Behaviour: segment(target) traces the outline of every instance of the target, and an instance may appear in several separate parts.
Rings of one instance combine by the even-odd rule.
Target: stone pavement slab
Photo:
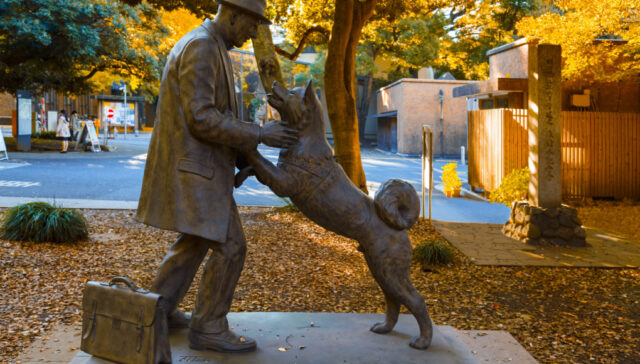
[[[614,234],[586,228],[588,247],[541,247],[528,245],[504,235],[501,224],[486,224],[433,221],[434,227],[453,245],[478,265],[517,266],[589,267],[630,268],[636,268],[640,266],[640,243]]]
[[[504,363],[532,364],[537,362],[520,344],[508,331],[465,330],[459,330],[457,335],[467,346],[475,356],[477,361],[482,364],[485,363],[489,364]]]

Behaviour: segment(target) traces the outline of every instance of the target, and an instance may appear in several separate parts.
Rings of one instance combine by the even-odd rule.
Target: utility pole
[[[123,81],[124,102],[123,113],[124,119],[123,117],[124,123],[124,139],[126,139],[128,126],[127,125],[127,116],[128,111],[127,104],[127,87],[126,82]]]
[[[440,141],[441,157],[444,157],[445,153],[444,146],[444,142],[443,121],[443,102],[444,94],[442,89],[439,90],[440,104]]]

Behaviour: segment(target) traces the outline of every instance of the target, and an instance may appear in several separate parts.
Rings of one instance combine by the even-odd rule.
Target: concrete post
[[[529,188],[529,198],[532,205],[548,208],[555,208],[560,206],[562,201],[561,140],[561,47],[556,45],[542,44],[537,45],[531,44],[529,48],[528,63],[528,88],[529,94],[528,109],[529,159],[528,163],[531,174]]]

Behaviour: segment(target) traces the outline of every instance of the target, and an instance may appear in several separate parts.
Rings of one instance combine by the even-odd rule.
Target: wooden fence
[[[562,111],[562,176],[563,196],[568,197],[583,197],[640,198],[640,114],[621,113],[582,112]],[[503,177],[514,169],[527,167],[528,163],[527,111],[523,109],[494,109],[488,110],[470,111],[468,116],[469,126],[469,182],[472,187],[490,191],[498,187]]]

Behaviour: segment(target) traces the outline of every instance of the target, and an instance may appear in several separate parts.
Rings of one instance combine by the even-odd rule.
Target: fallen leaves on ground
[[[640,242],[640,202],[620,201],[593,201],[589,200],[584,203],[577,204],[576,208],[584,226],[620,234]]]
[[[456,251],[456,263],[426,274],[417,263],[412,269],[412,280],[425,299],[433,319],[437,325],[450,325],[458,329],[507,330],[540,362],[596,363],[640,363],[640,271],[631,269],[504,267],[475,266]],[[0,361],[11,361],[37,337],[43,335],[57,322],[76,323],[81,321],[81,300],[84,286],[87,280],[107,281],[114,276],[125,275],[144,287],[148,287],[162,258],[178,234],[145,226],[134,221],[132,211],[100,211],[84,210],[90,224],[91,238],[86,242],[64,245],[1,241],[0,253],[0,349]],[[369,272],[362,256],[356,249],[357,243],[327,231],[295,212],[282,212],[272,209],[242,208],[241,213],[248,244],[248,254],[231,311],[291,311],[383,313],[385,308],[382,294]],[[409,231],[413,244],[438,237],[437,232],[424,220]],[[185,310],[192,310],[199,279],[198,275],[182,305]]]

